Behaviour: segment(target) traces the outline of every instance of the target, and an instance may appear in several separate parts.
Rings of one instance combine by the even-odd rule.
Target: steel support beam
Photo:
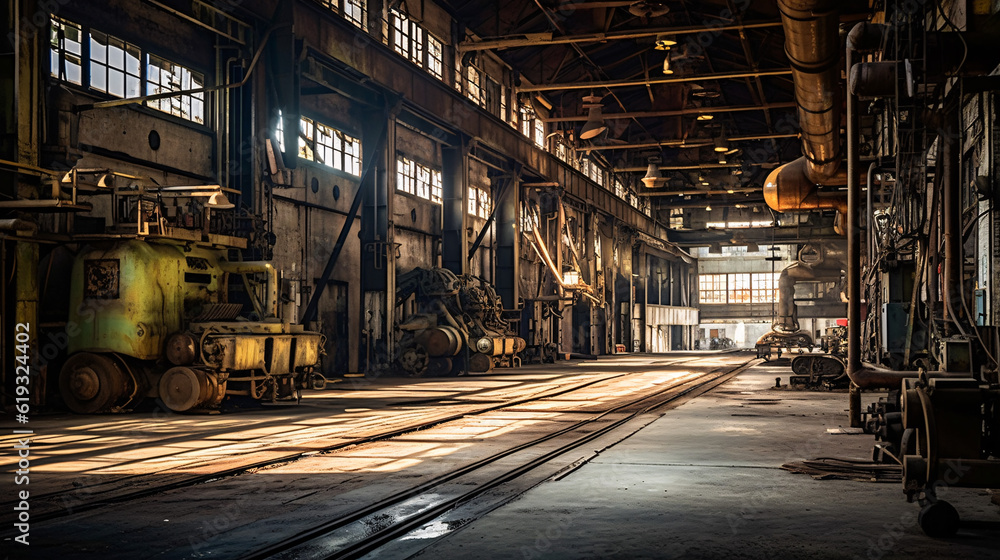
[[[450,270],[457,275],[467,274],[468,268],[468,237],[466,231],[467,203],[467,188],[469,141],[463,137],[456,146],[442,148],[442,162],[443,166],[442,181],[442,267]]]
[[[730,72],[666,78],[631,80],[621,80],[559,83],[536,85],[526,85],[516,88],[518,92],[560,91],[577,89],[590,90],[647,86],[665,84],[671,84],[728,79],[736,79],[752,77],[786,76],[792,74],[792,70],[788,68],[777,68],[764,70],[744,72]]]
[[[766,111],[771,109],[794,108],[798,105],[793,102],[782,102],[780,103],[770,103],[759,105],[735,106],[724,106],[692,108],[677,110],[608,113],[602,113],[603,120],[643,118],[655,118],[684,116],[708,114],[721,114],[754,111]],[[588,115],[581,115],[561,117],[552,117],[543,119],[546,123],[559,122],[580,122],[588,120]]]
[[[365,371],[376,371],[387,368],[395,354],[394,339],[395,283],[395,253],[394,230],[392,223],[392,205],[394,197],[396,174],[388,171],[395,168],[395,115],[386,115],[384,111],[370,111],[365,115],[363,135],[369,138],[385,126],[385,142],[380,145],[363,144],[363,161],[370,161],[373,169],[364,179],[360,187],[364,194],[360,232],[361,248],[361,259],[362,333],[362,353]]]
[[[682,140],[671,140],[659,142],[634,143],[599,145],[582,147],[574,149],[578,152],[584,152],[638,148],[648,148],[667,147],[686,148],[703,147],[713,145],[712,139],[707,139],[700,141],[694,138],[694,141]],[[766,134],[751,136],[732,136],[728,137],[728,142],[754,141],[758,140],[784,138],[797,138],[801,135],[798,133],[782,133],[778,134]]]
[[[707,33],[716,34],[728,31],[738,30],[781,27],[782,23],[777,21],[748,22],[738,25],[726,25],[720,21],[717,25],[707,22],[703,25],[695,26],[664,28],[654,28],[639,30],[626,30],[613,32],[570,35],[555,37],[550,33],[524,34],[462,42],[455,48],[458,53],[476,51],[524,47],[540,47],[561,44],[588,43],[635,39],[656,36],[661,34],[680,35]],[[573,4],[574,9],[579,7]]]
[[[496,236],[496,263],[495,284],[497,292],[501,299],[504,309],[514,309],[518,307],[519,301],[520,224],[519,217],[521,194],[520,178],[518,169],[513,175],[502,199],[496,202],[499,206],[498,210]]]

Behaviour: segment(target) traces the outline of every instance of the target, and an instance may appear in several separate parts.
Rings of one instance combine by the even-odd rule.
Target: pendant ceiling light
[[[605,132],[608,128],[604,122],[602,112],[601,98],[592,94],[583,98],[584,103],[583,107],[589,109],[588,118],[581,130],[579,137],[582,139],[591,139],[596,137]]]

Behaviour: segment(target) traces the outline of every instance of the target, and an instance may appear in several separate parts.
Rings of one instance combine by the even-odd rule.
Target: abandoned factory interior
[[[13,559],[575,558],[780,559],[1000,558],[1000,112],[1000,0],[470,0],[8,0],[0,12],[0,368],[3,549]]]

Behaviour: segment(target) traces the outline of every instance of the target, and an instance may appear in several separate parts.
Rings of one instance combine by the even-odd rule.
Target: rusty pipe
[[[852,383],[863,389],[892,389],[899,388],[904,379],[918,379],[922,372],[918,370],[891,370],[866,362],[861,364],[861,368],[854,370],[848,370],[848,375]],[[966,372],[929,371],[923,373],[928,378],[960,378],[967,379],[970,375]]]
[[[834,209],[841,213],[846,215],[847,209],[847,199],[843,193],[823,193],[818,191],[816,183],[807,175],[810,163],[806,156],[772,170],[767,177],[763,189],[764,198],[769,207],[779,212],[809,210]],[[835,178],[839,176],[836,172],[831,177]]]
[[[959,159],[960,155],[959,138],[954,125],[956,121],[954,107],[952,106],[945,112],[943,125],[939,134],[939,144],[941,151],[943,203],[943,230],[945,259],[943,269],[944,299],[945,303],[944,307],[945,319],[951,319],[961,330],[960,319],[960,311],[963,307],[960,297],[960,284],[963,280],[962,269],[963,254],[962,241],[962,213],[959,184]]]
[[[778,7],[781,14],[785,36],[785,50],[791,65],[803,145],[803,151],[808,162],[805,172],[812,183],[822,183],[836,173],[840,166],[840,90],[838,86],[840,53],[838,27],[840,14],[834,0],[778,0]]]
[[[33,222],[26,220],[14,218],[16,219],[0,219],[0,230],[20,232],[26,232],[30,234],[33,234],[37,232],[38,226]]]

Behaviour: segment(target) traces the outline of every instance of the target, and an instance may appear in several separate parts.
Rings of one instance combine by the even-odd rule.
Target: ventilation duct
[[[828,0],[779,0],[778,5],[782,16],[786,52],[791,64],[800,124],[804,157],[773,170],[768,177],[764,189],[765,201],[777,212],[831,208],[844,212],[846,208],[846,195],[823,195],[817,192],[817,184],[829,184],[831,180],[839,181],[838,174],[842,159],[840,141],[841,102],[838,75],[840,56],[838,28],[838,12],[835,2]]]

